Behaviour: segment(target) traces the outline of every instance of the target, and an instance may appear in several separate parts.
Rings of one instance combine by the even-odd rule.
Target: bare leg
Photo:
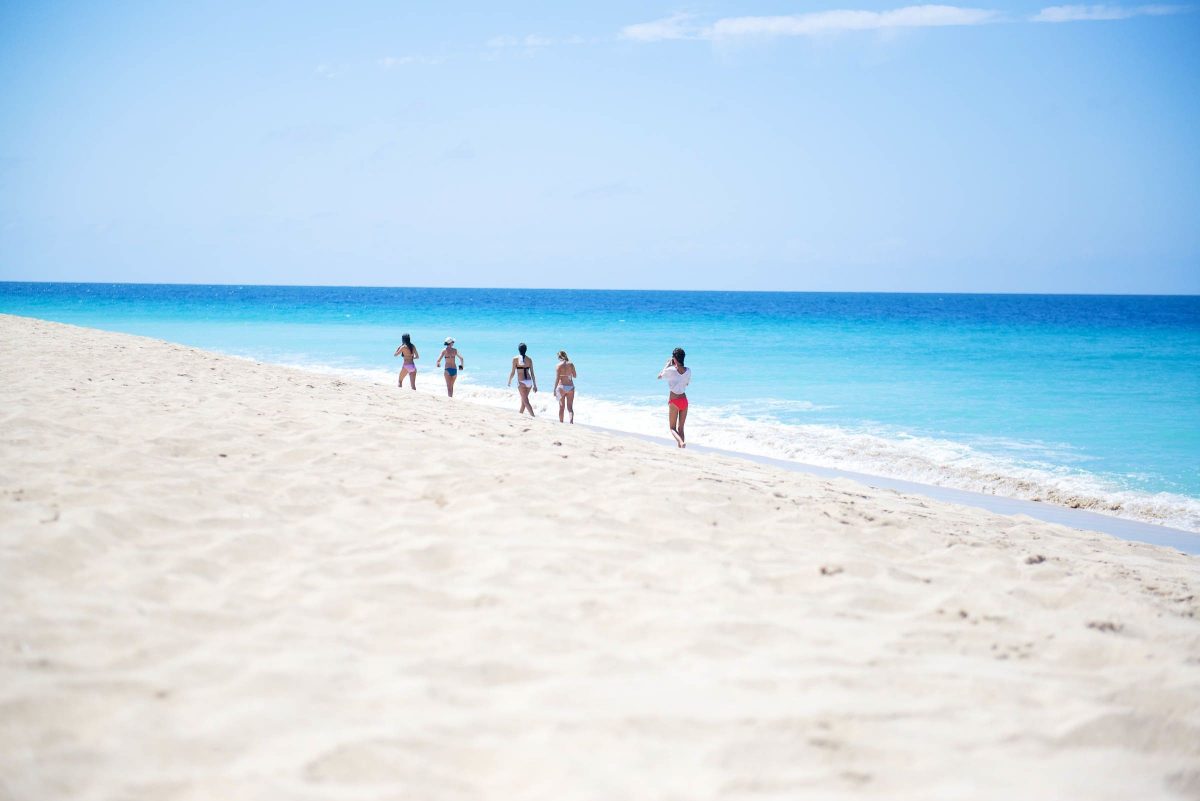
[[[448,393],[449,397],[453,397],[454,393],[454,388],[456,381],[456,375],[448,377]]]
[[[573,403],[574,391],[566,394],[565,398],[566,402],[567,410],[569,414],[569,421],[572,425],[574,421]]]
[[[669,425],[671,433],[680,448],[684,447],[682,439],[677,430],[677,422],[679,415],[679,411],[676,406],[672,404],[668,404],[669,412]]]
[[[415,391],[415,385],[416,371],[414,370],[409,373],[411,390]]]
[[[527,409],[531,417],[535,416],[533,408],[529,400],[530,388],[523,385],[520,385],[520,391],[522,402],[521,412],[523,412]]]
[[[679,413],[677,428],[678,437],[679,439],[681,448],[686,448],[686,439],[684,429],[686,418],[688,413],[688,409],[682,409]]]
[[[559,399],[559,417],[560,423],[564,421],[564,416],[566,400],[566,394],[560,394]]]

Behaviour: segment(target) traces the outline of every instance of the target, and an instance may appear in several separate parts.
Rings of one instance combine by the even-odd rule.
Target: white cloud
[[[589,44],[590,40],[578,35],[559,37],[550,37],[537,34],[528,34],[523,36],[499,35],[487,40],[484,44],[485,48],[479,57],[486,61],[493,61],[514,56],[528,58],[535,57],[549,49]]]
[[[742,36],[810,36],[833,32],[908,28],[980,25],[999,21],[1001,17],[996,11],[940,5],[919,5],[881,12],[858,10],[834,10],[785,16],[757,16],[719,19],[704,31],[704,38],[725,39]]]
[[[1185,12],[1187,7],[1170,5],[1149,5],[1125,7],[1112,5],[1063,5],[1044,8],[1030,20],[1036,22],[1056,22],[1116,20],[1139,16],[1158,16]]]
[[[629,25],[622,29],[620,37],[641,42],[650,42],[666,40],[696,38],[699,31],[697,27],[689,24],[692,15],[681,13],[676,13],[669,17],[655,21]]]
[[[836,10],[777,16],[748,16],[721,18],[706,26],[693,23],[691,15],[679,13],[660,20],[627,26],[619,33],[622,38],[643,42],[682,39],[726,40],[739,37],[762,36],[812,36],[833,32],[925,27],[978,25],[1001,21],[1001,14],[991,10],[941,5],[917,5],[881,12],[861,10]]]
[[[811,36],[846,31],[890,30],[912,28],[982,25],[1007,21],[1005,15],[995,10],[934,4],[908,6],[886,11],[843,9],[787,15],[725,17],[706,25],[696,22],[692,15],[680,13],[658,20],[626,26],[620,32],[620,38],[641,42],[688,39],[726,41],[739,38],[785,36]],[[1187,11],[1189,7],[1173,5],[1147,5],[1126,7],[1111,5],[1066,5],[1044,8],[1029,20],[1039,22],[1057,22],[1083,20],[1123,19],[1136,16],[1173,14]]]

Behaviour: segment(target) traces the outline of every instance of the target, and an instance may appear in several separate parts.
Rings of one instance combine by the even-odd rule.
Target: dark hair
[[[518,350],[521,356],[523,357],[526,355],[527,349],[526,343],[521,342],[518,346]]]
[[[410,354],[413,358],[419,358],[418,352],[413,344],[409,333],[404,333],[401,338],[402,340],[402,347],[408,347]]]
[[[686,354],[682,348],[676,347],[672,353],[673,358],[675,359],[679,367],[683,367],[684,365]]]
[[[569,358],[565,350],[560,350],[557,355],[560,359],[564,360],[569,361]]]

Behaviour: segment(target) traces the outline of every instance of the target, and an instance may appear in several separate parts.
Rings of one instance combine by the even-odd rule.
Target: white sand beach
[[[436,396],[341,380],[147,339],[0,315],[0,799],[294,800],[321,799],[1117,799],[1200,798],[1200,561],[1168,549],[710,454],[681,451]]]

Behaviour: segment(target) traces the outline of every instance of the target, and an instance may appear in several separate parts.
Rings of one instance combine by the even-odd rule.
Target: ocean
[[[694,376],[689,391],[689,442],[821,466],[1075,507],[1200,532],[1200,297],[627,291],[22,283],[0,283],[0,312],[149,336],[243,357],[394,385],[400,362],[392,356],[402,333],[409,332],[420,352],[418,391],[445,393],[435,362],[445,336],[454,336],[466,362],[455,396],[516,411],[519,399],[505,384],[518,341],[527,343],[543,388],[534,401],[539,414],[558,416],[551,390],[556,351],[566,349],[578,368],[576,422],[666,437],[665,385],[655,377],[675,346],[683,347]]]

